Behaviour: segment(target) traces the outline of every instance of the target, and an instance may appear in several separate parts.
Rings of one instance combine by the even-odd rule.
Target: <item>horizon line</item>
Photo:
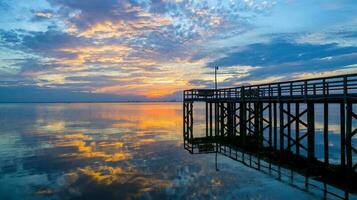
[[[29,103],[27,104],[36,103],[73,103],[145,103],[166,102],[183,102],[183,100],[161,100],[156,100],[158,101],[152,100],[134,100],[132,101],[26,101],[22,102],[18,101],[10,102],[12,101],[6,102],[1,102],[0,100],[0,104],[7,104],[14,103],[12,104]]]

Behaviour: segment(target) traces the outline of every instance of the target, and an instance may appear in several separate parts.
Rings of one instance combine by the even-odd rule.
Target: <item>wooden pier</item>
[[[287,167],[307,176],[342,189],[347,192],[346,199],[349,193],[357,192],[357,130],[356,126],[357,118],[357,74],[350,74],[338,76],[256,85],[219,89],[215,90],[209,89],[194,89],[184,91],[183,114],[183,127],[184,147],[191,153],[211,153],[215,152],[222,153],[222,147],[229,149],[224,152],[240,151],[277,165]],[[330,140],[329,117],[331,113],[330,106],[338,106],[339,126],[339,139],[340,143],[339,162],[330,163]],[[205,135],[194,135],[194,102],[200,102],[205,104]],[[316,141],[316,114],[323,114],[322,132],[323,136],[323,158],[317,158],[316,153],[317,139]],[[317,106],[323,108],[317,110]]]

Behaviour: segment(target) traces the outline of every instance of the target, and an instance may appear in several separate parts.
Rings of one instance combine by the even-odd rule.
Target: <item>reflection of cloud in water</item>
[[[83,199],[90,198],[94,199],[96,196],[116,198],[126,198],[126,199],[134,197],[138,198],[142,196],[142,193],[149,192],[159,188],[163,188],[170,187],[170,181],[168,180],[156,179],[150,175],[146,175],[141,172],[134,169],[130,171],[125,171],[119,167],[101,166],[93,167],[80,168],[75,172],[71,172],[70,174],[66,174],[64,180],[69,181],[64,183],[63,187],[57,191],[61,194],[73,195],[73,191],[77,191],[77,193],[81,195]]]
[[[214,164],[211,155],[191,156],[182,148],[182,103],[145,103],[143,104],[50,104],[20,105],[5,109],[0,109],[0,114],[10,116],[3,120],[5,126],[0,128],[0,153],[0,173],[0,199],[16,199],[24,196],[30,199],[129,199],[160,199],[167,198],[184,199],[233,198],[248,199],[265,197],[272,199],[280,198],[276,195],[283,187],[286,198],[301,197],[310,197],[292,188],[288,187],[234,162],[220,160],[220,167],[224,169],[217,173],[214,168]],[[27,113],[26,117],[22,114],[25,109]],[[20,117],[21,126],[17,126]],[[6,139],[13,142],[1,142]],[[199,119],[203,117],[196,115]]]
[[[93,158],[103,158],[104,161],[109,161],[107,162],[115,161],[126,160],[131,158],[130,153],[124,152],[121,151],[123,150],[118,150],[118,152],[112,153],[108,153],[104,151],[97,151],[97,143],[95,142],[85,142],[81,140],[71,140],[73,141],[69,141],[63,146],[72,146],[77,148],[79,152],[77,152],[62,154],[61,157],[72,157]]]
[[[63,121],[53,121],[46,124],[47,125],[42,126],[42,128],[48,131],[63,131],[65,128],[65,122]]]

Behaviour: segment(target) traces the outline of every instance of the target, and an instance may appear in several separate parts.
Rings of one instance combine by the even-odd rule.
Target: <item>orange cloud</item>
[[[53,17],[53,13],[49,12],[37,12],[36,11],[35,16],[45,18],[49,18]]]
[[[82,31],[77,30],[73,28],[67,30],[75,33],[79,36],[90,38],[103,39],[112,38],[127,37],[131,38],[135,35],[146,33],[150,31],[159,31],[162,26],[168,25],[172,23],[172,18],[168,17],[156,15],[142,11],[140,11],[139,15],[139,19],[127,20],[107,21],[103,21],[95,24]]]
[[[129,54],[132,49],[129,47],[125,45],[103,45],[101,46],[92,46],[78,47],[59,49],[58,51],[69,53],[74,53],[78,55],[77,58],[73,59],[62,59],[57,61],[56,63],[58,64],[74,66],[77,65],[82,65],[87,62],[106,62],[119,63],[123,62],[124,58],[125,57]]]

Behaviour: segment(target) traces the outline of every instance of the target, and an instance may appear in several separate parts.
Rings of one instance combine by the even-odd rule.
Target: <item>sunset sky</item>
[[[269,82],[357,72],[357,0],[351,0],[161,0],[0,0],[0,102],[17,101],[93,101],[171,99],[179,100],[182,90],[192,88],[213,88],[213,76],[214,66],[219,66],[219,87],[236,86]]]

